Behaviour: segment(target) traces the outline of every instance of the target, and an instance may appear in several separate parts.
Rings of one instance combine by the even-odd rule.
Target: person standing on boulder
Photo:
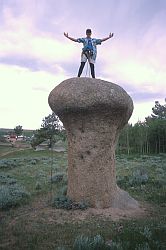
[[[69,36],[67,32],[66,34],[64,31],[64,36],[71,40],[72,41],[76,42],[83,43],[83,47],[81,55],[81,64],[79,68],[78,75],[79,78],[81,75],[86,62],[88,60],[90,66],[91,72],[92,79],[93,78],[95,78],[95,71],[94,66],[96,59],[97,54],[97,50],[96,45],[100,45],[102,42],[107,40],[113,37],[114,34],[112,33],[110,33],[108,37],[101,39],[91,38],[92,33],[91,29],[87,29],[86,32],[86,37],[84,38],[80,38],[76,39]]]

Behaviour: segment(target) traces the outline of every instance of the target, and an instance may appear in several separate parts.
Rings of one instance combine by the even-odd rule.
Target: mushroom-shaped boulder
[[[138,206],[138,202],[128,195],[129,194],[118,187],[116,183],[115,156],[115,149],[119,133],[124,126],[128,122],[133,110],[133,103],[131,98],[123,88],[113,83],[97,79],[89,78],[72,78],[64,81],[54,88],[49,95],[49,104],[51,108],[59,117],[63,123],[67,132],[68,146],[68,186],[67,195],[74,201],[79,202],[83,201],[88,203],[90,206],[100,208],[112,207],[123,208],[135,208]]]

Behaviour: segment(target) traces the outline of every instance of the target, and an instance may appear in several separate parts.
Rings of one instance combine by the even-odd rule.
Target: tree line
[[[133,125],[131,124],[127,124],[120,134],[119,139],[117,145],[116,152],[119,153],[136,154],[134,153],[143,154],[151,154],[166,153],[166,100],[165,98],[165,105],[161,105],[158,100],[157,102],[156,100],[155,105],[152,109],[152,114],[144,119],[146,120],[142,122],[140,121]]]
[[[116,153],[121,154],[151,154],[166,153],[166,99],[165,104],[161,105],[158,100],[155,102],[155,106],[152,109],[152,114],[145,118],[144,122],[138,121],[135,125],[127,124],[122,131],[117,142]],[[52,114],[45,117],[42,121],[41,128],[35,131],[33,139],[31,143],[34,148],[36,146],[45,140],[48,140],[51,148],[53,143],[60,139],[66,140],[66,133],[62,123],[61,123],[59,119],[53,111]]]

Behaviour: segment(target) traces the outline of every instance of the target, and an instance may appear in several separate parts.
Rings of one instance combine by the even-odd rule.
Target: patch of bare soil
[[[147,216],[148,215],[150,211],[150,207],[144,205],[140,205],[140,207],[134,210],[124,210],[120,209],[112,208],[101,209],[89,208],[83,211],[81,210],[72,210],[66,211],[66,210],[50,208],[45,208],[42,212],[41,210],[40,218],[42,218],[42,220],[46,220],[47,222],[54,223],[58,223],[62,224],[65,222],[77,222],[81,221],[88,220],[91,218],[99,218],[105,220],[118,221],[123,219],[124,220],[140,218]]]
[[[140,204],[139,208],[138,208],[134,210],[125,210],[113,208],[99,209],[93,208],[89,208],[85,210],[71,210],[57,209],[52,207],[48,204],[48,200],[47,199],[43,200],[39,199],[41,200],[34,201],[31,205],[32,206],[25,206],[16,210],[15,213],[14,218],[12,215],[12,218],[10,222],[10,225],[14,225],[20,217],[24,218],[24,217],[28,218],[29,221],[40,221],[41,223],[52,224],[57,224],[72,223],[84,221],[88,221],[92,218],[114,221],[134,219],[137,219],[142,218],[149,215],[153,213],[153,208],[149,205],[144,203]]]

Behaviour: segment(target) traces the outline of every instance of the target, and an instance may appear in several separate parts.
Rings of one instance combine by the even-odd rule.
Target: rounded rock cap
[[[57,115],[62,115],[66,113],[72,112],[89,111],[99,110],[103,111],[118,112],[118,114],[123,113],[127,115],[129,120],[133,110],[133,102],[131,98],[124,89],[116,84],[106,81],[98,79],[88,78],[84,77],[80,78],[76,77],[72,78],[66,80],[62,82],[52,90],[49,96],[48,101],[51,108]]]

